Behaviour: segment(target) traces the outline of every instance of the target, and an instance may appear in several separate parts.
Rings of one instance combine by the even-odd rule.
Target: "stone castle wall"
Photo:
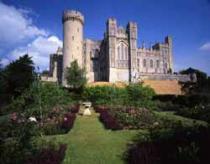
[[[116,18],[108,18],[106,25],[106,29],[103,40],[98,41],[87,39],[83,39],[84,16],[80,12],[71,10],[69,11],[65,11],[63,15],[63,33],[64,35],[62,55],[60,54],[59,60],[63,60],[58,62],[58,57],[52,57],[53,60],[50,63],[51,76],[58,79],[59,83],[61,80],[63,85],[66,85],[65,79],[65,75],[64,75],[66,67],[69,67],[72,61],[77,60],[79,66],[85,68],[86,70],[88,82],[100,81],[117,82],[134,82],[142,79],[171,80],[175,80],[186,81],[190,80],[190,76],[176,75],[173,74],[173,51],[172,38],[167,36],[163,43],[157,43],[149,48],[142,47],[138,48],[137,44],[138,40],[138,27],[136,22],[129,22],[125,28],[118,25]]]

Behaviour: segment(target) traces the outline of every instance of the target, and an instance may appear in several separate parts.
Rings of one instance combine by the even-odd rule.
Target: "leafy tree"
[[[13,97],[16,97],[20,95],[25,90],[29,88],[31,84],[34,80],[35,79],[34,64],[30,57],[27,54],[12,62],[4,68],[1,72],[1,76],[0,80],[1,86],[2,89],[0,94],[8,100],[10,100],[12,96]]]
[[[197,80],[198,81],[194,84],[190,83],[191,82],[184,84],[183,88],[184,90],[189,92],[190,93],[199,93],[208,91],[205,89],[210,89],[208,86],[208,77],[206,73],[201,71],[197,69],[192,68],[188,68],[188,69],[180,71],[181,74],[194,74],[195,72]]]
[[[65,74],[66,80],[67,80],[67,84],[72,88],[77,90],[78,89],[82,89],[85,85],[87,81],[85,74],[86,74],[86,73],[84,68],[80,68],[76,60],[71,63],[70,67],[67,67]]]

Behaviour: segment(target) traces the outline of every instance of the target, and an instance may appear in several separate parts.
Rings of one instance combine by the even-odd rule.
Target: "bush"
[[[176,164],[180,163],[197,164],[207,164],[210,159],[209,147],[210,141],[210,130],[206,128],[202,127],[198,127],[194,128],[190,128],[186,129],[182,128],[177,129],[174,131],[167,132],[168,134],[157,131],[156,132],[152,132],[151,136],[151,140],[144,142],[139,141],[138,143],[131,146],[130,147],[127,152],[127,159],[128,163],[133,164],[169,164],[167,163]]]
[[[99,116],[100,121],[104,124],[105,128],[113,130],[121,130],[123,128],[118,122],[109,112],[109,110],[102,109],[104,110],[99,110],[100,114],[100,118]]]
[[[65,144],[62,144],[58,146],[60,147],[56,149],[54,146],[50,146],[41,150],[40,151],[37,155],[33,156],[32,157],[27,159],[25,163],[28,164],[61,164],[65,156],[65,152],[67,147]]]
[[[100,113],[104,111],[109,110],[109,108],[105,106],[99,105],[101,106],[95,106],[94,109],[97,113]]]
[[[113,104],[118,103],[124,103],[125,100],[127,95],[126,92],[127,91],[123,88],[119,88],[114,86],[97,86],[93,87],[86,87],[84,90],[83,96],[83,100],[90,101],[94,104],[99,105]]]
[[[73,102],[68,92],[62,88],[55,84],[51,83],[44,83],[37,81],[35,81],[32,85],[29,90],[24,92],[22,95],[12,101],[12,103],[4,109],[5,113],[8,113],[12,111],[15,112],[23,112],[30,116],[33,115],[37,117],[39,117],[41,113],[43,116],[48,114],[51,109],[56,106],[61,106],[68,105]]]
[[[153,125],[153,124],[156,120],[156,118],[154,114],[150,111],[144,108],[126,108],[120,107],[122,108],[112,108],[111,111],[112,114],[123,127],[129,129],[137,129],[148,128]]]
[[[19,164],[23,163],[24,160],[35,151],[36,151],[33,146],[32,141],[31,143],[32,138],[34,139],[35,137],[39,135],[39,130],[34,122],[30,122],[27,120],[18,116],[17,118],[7,122],[6,129],[3,130],[5,131],[1,131],[0,146],[0,161],[4,161],[5,164]]]
[[[83,100],[87,100],[92,102],[96,105],[102,105],[123,106],[127,106],[144,107],[153,109],[155,105],[152,101],[152,98],[155,94],[153,90],[151,88],[147,87],[143,87],[142,84],[129,84],[126,88],[121,88],[113,86],[103,86],[87,87],[85,88],[83,96]]]
[[[191,118],[205,121],[209,123],[210,123],[210,105],[200,105],[190,108],[184,108],[177,111],[177,114],[182,116]]]
[[[61,130],[62,128],[65,132],[66,133],[72,128],[76,117],[75,113],[71,113],[69,112],[65,114],[64,117],[63,121],[61,125]]]
[[[70,108],[70,112],[73,113],[78,113],[79,111],[80,105],[78,104],[73,104],[75,105],[71,105]]]

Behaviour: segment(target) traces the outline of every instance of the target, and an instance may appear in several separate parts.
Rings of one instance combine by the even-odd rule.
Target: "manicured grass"
[[[68,133],[64,135],[58,135],[47,137],[48,139],[52,139],[57,142],[66,143],[67,145],[67,149],[64,161],[62,162],[65,164],[85,164],[83,163],[92,164],[109,164],[111,163],[118,164],[126,163],[123,159],[123,154],[126,150],[128,144],[132,143],[133,140],[137,139],[137,137],[141,137],[142,139],[147,136],[148,132],[147,130],[124,130],[116,131],[106,130],[100,122],[98,118],[99,116],[98,114],[92,111],[92,116],[77,116],[73,129]],[[193,126],[194,120],[175,115],[173,112],[154,112],[160,117],[167,117],[173,120],[181,120],[185,126]],[[196,121],[197,124],[207,125],[204,121]]]
[[[76,123],[75,121],[74,127],[68,134],[64,135],[59,135],[55,136],[56,141],[67,143],[68,145],[65,158],[63,163],[70,164],[68,163],[79,164],[85,164],[83,163],[92,164],[97,164],[101,163],[106,164],[115,163],[113,164],[118,164],[124,163],[123,158],[123,154],[126,150],[128,142],[130,144],[135,137],[140,133],[144,134],[147,132],[145,131],[126,130],[118,131],[105,130],[103,126],[99,121],[98,114],[94,113],[90,116],[77,116]]]
[[[175,114],[175,112],[167,111],[169,112],[155,112],[156,115],[161,118],[165,118],[176,121],[180,121],[182,122],[184,126],[194,126],[196,123],[196,125],[200,125],[207,126],[208,124],[207,122],[194,119],[192,119],[180,116]]]

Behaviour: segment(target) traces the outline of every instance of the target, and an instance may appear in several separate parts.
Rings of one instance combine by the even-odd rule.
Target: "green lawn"
[[[85,164],[83,163],[90,164],[120,164],[124,163],[123,154],[127,150],[127,145],[133,141],[137,137],[143,137],[147,136],[147,130],[126,130],[116,131],[106,130],[100,122],[98,118],[98,114],[92,111],[93,112],[91,116],[82,116],[78,115],[75,122],[73,129],[68,133],[64,135],[58,135],[46,137],[49,139],[52,139],[57,142],[65,143],[68,145],[64,161],[65,164]],[[161,117],[167,117],[173,120],[181,120],[185,126],[193,126],[193,120],[179,116],[175,116],[173,112],[154,112]],[[206,125],[206,123],[201,121],[197,121],[196,123]]]
[[[198,120],[193,119],[180,116],[175,114],[176,113],[171,111],[165,112],[159,112],[155,111],[155,113],[158,117],[162,118],[166,117],[165,118],[176,121],[180,121],[184,124],[183,125],[187,127],[188,126],[194,126],[195,124],[200,125],[207,126],[208,124],[208,123],[204,121]]]
[[[65,158],[63,163],[70,164],[68,163],[77,164],[108,164],[112,163],[114,164],[118,164],[124,163],[123,159],[123,154],[126,150],[128,142],[129,144],[134,139],[137,134],[141,133],[143,134],[147,132],[143,131],[127,130],[117,131],[105,130],[103,126],[99,121],[98,114],[94,113],[90,116],[77,116],[76,121],[72,130],[68,134],[64,135],[60,135],[54,136],[57,141],[67,143],[68,145]]]

